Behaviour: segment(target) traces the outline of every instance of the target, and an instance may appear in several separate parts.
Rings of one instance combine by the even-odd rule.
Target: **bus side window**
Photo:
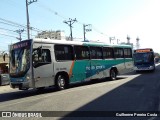
[[[124,58],[123,48],[114,48],[114,52],[115,58]]]
[[[104,47],[103,50],[103,58],[105,59],[109,59],[114,58],[113,52],[113,48],[108,47]]]
[[[77,60],[89,59],[89,48],[86,46],[74,46],[75,53],[76,59]]]
[[[55,45],[54,47],[55,55],[55,59],[58,61],[66,61],[67,59],[67,61],[75,59],[74,58],[73,51],[73,47],[70,45]]]
[[[124,48],[124,57],[127,58],[132,58],[132,50],[129,48]]]
[[[90,53],[91,59],[102,59],[103,58],[102,54],[103,56],[102,51],[102,47],[90,47]]]
[[[33,65],[35,68],[46,64],[50,64],[51,63],[51,59],[50,50],[48,49],[34,49],[33,52],[33,56],[32,54],[33,58]]]

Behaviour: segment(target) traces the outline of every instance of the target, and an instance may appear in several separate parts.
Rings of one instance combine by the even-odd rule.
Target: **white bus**
[[[10,74],[10,86],[13,88],[19,88],[20,90],[24,90],[30,88],[35,88],[39,89],[44,88],[50,86],[55,86],[59,89],[65,89],[69,84],[87,81],[94,79],[99,79],[109,77],[113,80],[117,77],[118,74],[123,74],[132,70],[133,66],[132,51],[132,47],[129,45],[110,45],[103,43],[86,42],[68,41],[59,40],[43,39],[30,39],[32,40],[27,40],[16,43],[10,46],[10,68],[9,66]]]

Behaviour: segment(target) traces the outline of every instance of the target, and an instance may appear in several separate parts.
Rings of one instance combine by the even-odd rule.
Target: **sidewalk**
[[[0,86],[0,93],[9,92],[17,90],[12,88],[11,89],[10,85],[3,85],[5,86]]]

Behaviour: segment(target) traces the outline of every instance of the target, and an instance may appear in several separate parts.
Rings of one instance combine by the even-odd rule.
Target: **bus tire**
[[[115,69],[111,69],[110,72],[110,80],[116,80],[117,78],[117,73]]]
[[[56,86],[58,90],[63,90],[67,88],[67,80],[65,76],[61,74],[60,73],[57,77],[56,82]]]

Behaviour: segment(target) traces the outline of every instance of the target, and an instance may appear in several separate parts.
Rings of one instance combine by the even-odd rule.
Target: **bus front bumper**
[[[155,66],[150,66],[148,67],[134,67],[135,72],[136,71],[141,71],[143,70],[148,71],[146,70],[150,71],[148,70],[154,70],[155,68]]]
[[[19,90],[28,90],[29,88],[29,82],[22,82],[24,83],[20,82],[13,82],[15,83],[10,82],[10,87],[13,88],[19,88]]]

